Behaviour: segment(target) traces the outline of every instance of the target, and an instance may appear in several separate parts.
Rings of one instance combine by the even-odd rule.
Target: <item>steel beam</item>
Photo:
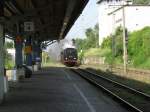
[[[71,17],[71,13],[72,14],[75,7],[77,1],[75,0],[69,0],[69,1],[66,13],[63,24],[59,37],[59,39],[62,39],[63,37],[63,35],[66,29],[68,24]]]
[[[11,9],[9,10],[11,10],[17,14],[23,14],[23,12],[18,5],[15,0],[10,0],[12,1],[7,1],[6,0],[5,5]]]
[[[28,67],[29,68],[32,70],[32,48],[31,50],[32,46],[31,44],[32,40],[31,37],[28,37],[26,40],[25,46],[26,48],[25,47],[26,51],[26,61],[25,59],[26,63],[26,64]]]
[[[45,15],[38,15],[35,10],[35,12],[33,11],[31,12],[25,13],[24,15],[18,16],[20,15],[12,16],[12,17],[8,19],[8,23],[10,21],[14,22],[19,21],[23,21],[28,20],[31,19],[29,20],[33,19],[37,19],[40,18],[38,19],[42,18],[46,18],[51,16],[49,14]]]

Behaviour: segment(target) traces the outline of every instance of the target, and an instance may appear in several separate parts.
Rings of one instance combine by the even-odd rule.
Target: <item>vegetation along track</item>
[[[123,104],[134,111],[139,112],[150,112],[150,96],[146,94],[136,90],[132,88],[125,85],[119,83],[110,79],[104,77],[96,74],[89,71],[88,71],[81,69],[72,69],[72,71],[73,71],[82,77],[94,84],[101,88],[106,92],[113,96],[113,98],[115,98],[122,104]]]

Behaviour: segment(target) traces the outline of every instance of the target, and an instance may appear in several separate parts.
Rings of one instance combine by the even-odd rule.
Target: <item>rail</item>
[[[144,93],[132,88],[117,82],[107,78],[103,77],[91,72],[87,71],[84,70],[84,71],[80,69],[77,70],[73,69],[74,72],[78,74],[82,77],[94,84],[101,88],[105,91],[110,94],[114,97],[118,99],[118,100],[124,104],[125,104],[125,106],[129,107],[135,111],[138,112],[145,112],[143,111],[130,103],[127,101],[123,99],[118,95],[113,92],[105,87],[101,84],[99,83],[98,83],[95,79],[89,78],[93,75],[94,76],[96,76],[96,78],[100,78],[104,80],[114,84],[115,85],[117,85],[121,87],[121,88],[128,89],[131,93],[140,95],[140,96],[145,98],[143,99],[146,99],[150,101],[150,96]],[[87,76],[82,74],[82,72],[89,74],[92,75],[91,76]]]
[[[109,78],[107,78],[103,76],[93,73],[93,72],[81,69],[79,69],[87,73],[89,73],[103,79],[110,82],[120,86],[126,89],[128,89],[142,96],[143,96],[149,100],[150,100],[150,95],[149,95],[145,93],[135,89],[126,85],[120,83]]]

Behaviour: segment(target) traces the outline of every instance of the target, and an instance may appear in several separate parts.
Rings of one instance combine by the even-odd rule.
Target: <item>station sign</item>
[[[24,22],[24,31],[29,32],[35,31],[34,30],[34,23],[32,22]]]
[[[22,38],[19,36],[17,36],[15,40],[17,44],[18,43],[22,43]]]
[[[24,51],[25,54],[31,54],[32,52],[32,46],[25,46]]]

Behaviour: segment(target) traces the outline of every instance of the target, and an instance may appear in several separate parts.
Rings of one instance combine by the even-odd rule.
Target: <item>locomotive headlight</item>
[[[76,59],[75,57],[74,59]]]
[[[64,58],[67,60],[69,58]]]

